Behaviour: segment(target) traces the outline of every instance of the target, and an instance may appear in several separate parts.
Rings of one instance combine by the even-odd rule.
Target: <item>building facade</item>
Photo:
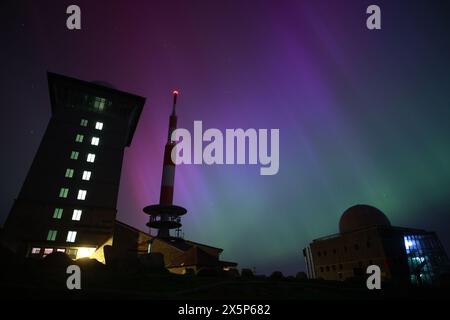
[[[378,265],[381,270],[382,279],[405,284],[410,283],[420,285],[433,285],[438,282],[441,270],[448,266],[448,257],[436,234],[425,230],[396,227],[391,226],[390,221],[379,209],[366,205],[356,205],[346,210],[341,217],[339,224],[339,233],[314,240],[302,251],[306,262],[308,277],[340,281],[356,277],[366,276],[366,270],[369,265]]]
[[[28,256],[43,257],[55,251],[64,252],[73,258],[93,256],[104,262],[102,248],[112,236],[117,212],[116,208],[123,157],[125,147],[130,146],[145,100],[141,97],[117,90],[104,83],[82,81],[48,72],[48,81],[52,115],[36,155],[23,185],[5,224],[3,239],[4,244],[16,252]]]

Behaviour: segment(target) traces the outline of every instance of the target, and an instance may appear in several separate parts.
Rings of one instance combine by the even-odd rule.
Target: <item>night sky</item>
[[[240,267],[255,267],[258,274],[279,270],[290,275],[305,268],[301,249],[315,238],[338,232],[338,218],[346,208],[358,203],[374,204],[388,216],[393,225],[428,229],[437,231],[448,253],[450,249],[450,45],[450,10],[444,1],[258,1],[254,0],[218,1],[4,1],[0,3],[1,35],[1,174],[0,223],[4,222],[25,178],[50,117],[46,72],[50,71],[86,80],[102,80],[113,84],[116,88],[146,97],[147,101],[131,146],[125,153],[118,207],[118,219],[144,230],[147,216],[141,212],[144,206],[158,202],[164,146],[171,104],[171,89],[178,88],[181,92],[178,106],[179,126],[192,129],[194,120],[202,120],[204,128],[280,128],[280,170],[276,176],[260,176],[259,165],[230,166],[182,165],[177,168],[174,202],[190,210],[183,219],[185,238],[224,248],[223,259],[238,262]],[[368,31],[365,25],[366,7],[377,3],[382,9],[382,31]],[[82,31],[69,31],[66,27],[66,6],[78,4],[82,11]]]

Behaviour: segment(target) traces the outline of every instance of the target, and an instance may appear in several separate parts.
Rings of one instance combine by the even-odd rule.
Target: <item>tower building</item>
[[[102,261],[101,247],[107,240],[112,238],[117,209],[116,208],[124,149],[130,145],[146,98],[117,90],[107,84],[98,82],[88,82],[48,72],[48,82],[52,114],[43,138],[18,196],[14,203],[5,225],[3,242],[13,250],[27,256],[45,256],[55,251],[67,253],[72,259],[97,254],[97,258]]]

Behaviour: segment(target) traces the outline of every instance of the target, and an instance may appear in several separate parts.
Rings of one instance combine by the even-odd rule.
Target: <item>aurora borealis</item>
[[[147,101],[130,148],[125,151],[118,208],[118,219],[144,230],[147,217],[141,208],[158,200],[172,89],[179,89],[178,126],[191,130],[195,120],[201,120],[207,128],[280,128],[280,169],[276,176],[260,176],[258,166],[234,165],[182,165],[177,167],[174,202],[187,208],[189,213],[182,219],[185,238],[224,248],[223,259],[238,262],[240,267],[255,267],[258,274],[278,270],[292,274],[305,268],[301,251],[313,239],[337,232],[339,217],[346,208],[358,203],[372,204],[384,212],[394,225],[435,230],[448,252],[450,248],[448,229],[450,209],[450,44],[448,40],[450,8],[444,1],[200,1],[2,1],[0,13],[2,19],[1,82],[2,142],[1,189],[1,223],[5,220],[32,161],[50,116],[46,70],[86,80],[102,80],[113,84],[116,88],[146,97]],[[70,31],[65,28],[65,8],[74,2],[82,9],[82,31]],[[365,9],[375,2],[382,9],[382,30],[370,31],[365,28]]]

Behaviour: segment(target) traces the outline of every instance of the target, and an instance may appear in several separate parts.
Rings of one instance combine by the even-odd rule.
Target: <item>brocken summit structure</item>
[[[40,258],[55,252],[63,252],[73,259],[89,257],[104,263],[117,259],[138,258],[149,253],[150,249],[164,256],[164,265],[173,272],[184,273],[190,268],[196,271],[206,268],[225,268],[237,264],[220,262],[219,257],[222,249],[177,238],[170,238],[168,232],[154,236],[116,220],[118,195],[124,149],[130,146],[145,102],[145,98],[115,89],[110,85],[103,82],[88,82],[52,73],[47,73],[52,115],[45,133],[24,183],[7,219],[3,230],[2,243],[19,255]]]

